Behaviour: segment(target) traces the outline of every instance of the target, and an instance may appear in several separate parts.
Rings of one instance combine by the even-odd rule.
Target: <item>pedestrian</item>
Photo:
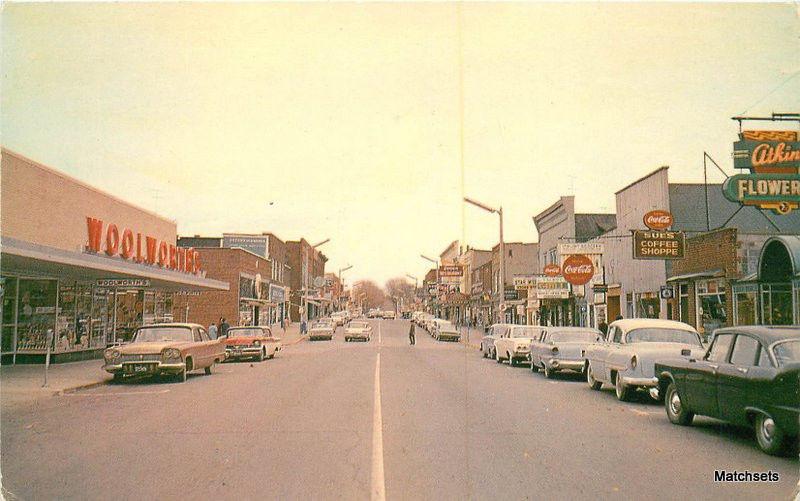
[[[285,317],[281,317],[281,322],[280,322],[283,333],[287,332],[286,331],[286,321]]]
[[[623,319],[623,316],[620,314],[618,314],[615,319],[616,320],[614,321]]]
[[[229,330],[230,326],[227,322],[225,318],[223,317],[219,327],[219,337],[222,337],[227,336],[228,328]]]
[[[307,324],[305,319],[301,319],[300,329],[300,333],[301,335],[305,335],[307,332]]]
[[[209,338],[213,340],[217,339],[218,329],[215,323],[212,322],[209,327],[208,332]]]
[[[410,326],[409,335],[409,340],[411,345],[415,345],[415,324],[412,322]]]
[[[608,324],[604,321],[603,321],[598,325],[598,328],[602,333],[604,337],[607,334],[608,330]]]

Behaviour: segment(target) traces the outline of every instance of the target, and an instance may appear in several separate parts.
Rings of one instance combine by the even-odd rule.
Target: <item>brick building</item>
[[[291,296],[290,313],[292,321],[301,321],[300,306],[304,302],[303,295],[307,295],[305,301],[308,307],[308,319],[317,318],[324,310],[323,303],[327,302],[321,293],[322,286],[324,283],[326,256],[316,249],[303,238],[298,241],[286,241],[286,250],[289,266],[292,270],[289,283],[292,292]],[[316,278],[322,279],[322,285],[314,284]]]

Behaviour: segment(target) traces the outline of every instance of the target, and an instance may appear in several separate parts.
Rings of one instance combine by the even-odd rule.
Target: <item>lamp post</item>
[[[505,284],[506,280],[505,271],[505,254],[503,232],[503,211],[502,206],[496,209],[477,201],[464,196],[463,201],[489,212],[498,214],[499,218],[499,240],[500,262],[500,287],[501,301],[504,301],[505,297]]]
[[[308,257],[307,252],[304,258],[304,262],[306,270],[305,279],[302,292],[301,302],[303,313],[301,316],[301,322],[304,321],[307,325],[308,321],[308,300],[307,296],[308,292],[308,282],[310,271],[308,268]],[[313,250],[315,250],[322,245],[330,241],[330,238],[327,238],[322,241],[310,247]]]
[[[341,278],[342,272],[346,271],[352,268],[354,266],[350,265],[347,265],[347,266],[343,268],[339,268],[338,273],[338,278],[342,292],[344,289],[344,285]],[[337,300],[338,307],[341,311],[341,302],[340,297]],[[341,297],[341,292],[340,290],[339,297],[340,295]]]

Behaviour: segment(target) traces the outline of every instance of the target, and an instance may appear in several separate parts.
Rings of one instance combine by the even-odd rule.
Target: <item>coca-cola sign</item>
[[[551,277],[555,277],[561,275],[561,269],[559,265],[554,263],[552,263],[545,266],[543,271],[546,276]]]
[[[588,256],[580,254],[567,256],[563,264],[562,273],[566,281],[577,286],[583,285],[589,282],[595,274],[595,268],[591,260]]]
[[[644,223],[650,230],[660,231],[668,229],[674,222],[674,218],[670,212],[663,210],[654,210],[645,214],[643,218]]]

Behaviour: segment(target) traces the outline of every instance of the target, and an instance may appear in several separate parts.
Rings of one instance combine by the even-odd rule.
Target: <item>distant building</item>
[[[289,265],[292,270],[290,284],[292,292],[290,313],[292,321],[300,321],[301,317],[300,308],[302,304],[306,304],[308,313],[307,318],[312,319],[317,318],[324,310],[324,303],[328,302],[321,293],[324,285],[325,264],[328,258],[302,238],[298,241],[286,241],[286,247]],[[317,279],[322,282],[316,284]]]

